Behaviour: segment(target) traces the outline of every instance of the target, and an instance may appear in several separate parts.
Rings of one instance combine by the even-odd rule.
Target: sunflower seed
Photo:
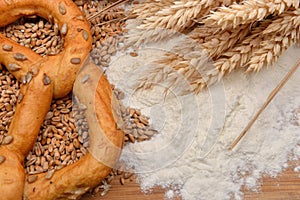
[[[70,62],[73,64],[80,64],[81,63],[81,59],[79,58],[71,58]]]
[[[22,99],[23,101],[24,96],[21,92],[18,96],[17,102],[20,103],[21,103]]]
[[[31,175],[27,177],[27,181],[28,183],[32,183],[36,181],[38,178],[38,176],[36,175]]]
[[[38,68],[33,68],[31,71],[34,77],[35,76],[38,74],[39,70]]]
[[[21,82],[24,86],[27,82],[26,79],[26,76],[22,75],[21,78]]]
[[[23,61],[27,60],[27,57],[24,55],[20,53],[15,53],[14,55],[14,59],[18,61]]]
[[[2,44],[2,49],[5,51],[12,51],[13,47],[13,46],[8,44],[4,44],[3,46]]]
[[[54,169],[47,171],[47,172],[45,176],[45,179],[51,179],[53,177],[55,170],[56,169]]]
[[[0,155],[0,164],[2,164],[6,159],[4,156]]]
[[[68,30],[68,26],[67,23],[64,23],[62,26],[61,30],[61,34],[64,35],[66,35]]]
[[[65,15],[67,12],[66,8],[62,2],[60,2],[59,5],[59,13],[63,15]]]
[[[79,16],[78,16],[75,18],[81,21],[84,21],[84,17],[81,15]]]
[[[87,74],[82,78],[81,82],[83,83],[87,82],[87,81],[89,78],[89,74]]]
[[[17,71],[21,69],[21,66],[18,65],[13,63],[9,63],[11,64],[8,64],[7,69],[12,72],[13,72]]]
[[[7,145],[11,143],[12,142],[14,138],[13,139],[13,135],[9,134],[11,135],[8,135],[4,138],[2,143],[3,145]]]
[[[82,34],[83,38],[87,41],[89,39],[89,35],[87,31],[85,30],[83,30]]]
[[[48,85],[52,82],[51,81],[50,77],[45,74],[44,75],[43,81],[44,85]]]
[[[30,72],[29,71],[26,75],[26,82],[29,83],[30,83],[31,79],[32,81],[33,76],[34,75]]]
[[[48,20],[52,25],[54,21],[54,18],[51,14],[49,15],[48,16]]]

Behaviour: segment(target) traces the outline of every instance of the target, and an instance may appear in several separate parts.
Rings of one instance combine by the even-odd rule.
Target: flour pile
[[[275,176],[287,166],[287,161],[292,159],[297,160],[300,156],[300,149],[298,145],[300,141],[300,70],[292,77],[259,118],[236,148],[232,151],[226,150],[229,146],[247,124],[266,99],[269,94],[299,58],[300,49],[295,47],[290,48],[279,60],[274,67],[263,70],[257,74],[246,75],[241,72],[237,72],[225,77],[223,81],[196,95],[191,95],[180,96],[172,91],[165,92],[164,84],[157,84],[152,90],[146,91],[136,90],[136,81],[151,68],[156,68],[151,63],[164,53],[168,45],[160,44],[160,46],[151,46],[138,49],[138,57],[133,57],[126,53],[120,53],[115,57],[106,73],[110,81],[127,94],[125,104],[141,109],[142,113],[150,117],[152,126],[160,132],[149,141],[130,144],[125,147],[121,159],[137,173],[142,189],[146,191],[156,186],[173,189],[166,191],[166,197],[171,198],[176,194],[182,196],[183,200],[216,199],[242,199],[243,195],[240,190],[243,185],[254,190],[259,190],[259,180],[263,174]],[[294,172],[299,172],[298,167]]]

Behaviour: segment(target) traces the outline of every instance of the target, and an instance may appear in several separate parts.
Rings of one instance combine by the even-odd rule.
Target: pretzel
[[[109,174],[111,168],[119,158],[124,136],[115,123],[116,115],[114,108],[115,100],[108,82],[99,68],[92,64],[87,59],[92,40],[88,23],[76,6],[71,0],[0,0],[0,26],[5,26],[23,16],[32,15],[38,15],[58,25],[61,34],[64,39],[64,51],[57,55],[50,55],[42,57],[26,48],[19,45],[0,34],[0,63],[22,83],[15,113],[9,128],[5,141],[0,147],[0,189],[1,199],[9,200],[28,199],[76,199],[90,189],[94,187]],[[72,90],[75,81],[74,92],[81,104],[86,106],[85,112],[90,130],[90,148],[88,153],[78,161],[57,171],[53,174],[45,173],[34,175],[27,175],[23,166],[24,159],[35,143],[41,125],[50,107],[52,98],[59,98],[69,94]]]

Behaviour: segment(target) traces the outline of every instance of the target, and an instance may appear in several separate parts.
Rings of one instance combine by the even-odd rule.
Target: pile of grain
[[[58,26],[54,24],[48,22],[43,19],[35,17],[29,18],[21,18],[18,23],[12,26],[8,26],[2,29],[3,35],[9,38],[23,46],[31,49],[37,53],[44,56],[47,55],[53,55],[57,54],[61,52],[63,48],[63,41],[59,34]]]
[[[27,174],[35,174],[43,172],[47,172],[49,175],[55,173],[55,171],[75,162],[87,153],[89,145],[89,129],[84,114],[85,108],[82,108],[73,98],[71,93],[64,98],[52,100],[51,107],[45,118],[40,130],[36,143],[25,159],[24,166]],[[56,25],[41,18],[36,16],[24,17],[14,23],[0,29],[5,36],[43,56],[54,55],[63,51],[64,40],[60,37],[60,33]],[[90,55],[94,63],[102,67],[108,67],[110,61],[110,57],[116,53],[118,46],[123,40],[123,31],[125,11],[119,7],[102,14],[91,22],[91,28],[93,39],[91,54]],[[1,92],[0,105],[0,115],[1,119],[0,130],[0,144],[8,141],[7,132],[14,113],[20,87],[20,83],[4,68],[1,67],[0,80],[0,88]],[[149,118],[141,114],[139,110],[122,106],[121,108],[122,119],[126,122],[124,127],[125,137],[125,143],[148,140],[157,132],[150,127]],[[125,179],[134,178],[133,174],[116,169],[101,183],[92,191],[93,195],[102,189],[103,196],[108,190],[110,181],[117,176],[120,178],[120,183],[124,185]],[[110,4],[105,1],[79,1],[74,1],[86,16],[94,14]],[[122,101],[124,94],[115,87],[114,92],[122,105]]]

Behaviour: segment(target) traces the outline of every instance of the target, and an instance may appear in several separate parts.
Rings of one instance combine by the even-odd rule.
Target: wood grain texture
[[[276,178],[272,178],[267,176],[263,177],[261,191],[257,192],[250,191],[244,188],[243,189],[245,195],[244,198],[246,200],[300,200],[300,173],[294,172],[294,167],[300,164],[300,162],[295,163],[291,163],[291,167],[286,170]],[[99,200],[103,199],[108,200],[151,200],[155,199],[160,200],[164,200],[164,190],[160,188],[156,188],[149,194],[144,194],[140,189],[139,185],[135,181],[129,182],[124,185],[120,185],[119,179],[114,179],[111,184],[112,184],[110,191],[106,195],[102,197],[99,192],[97,195],[92,195],[88,194],[83,197],[82,200]],[[181,200],[180,196],[173,199],[176,200]]]

